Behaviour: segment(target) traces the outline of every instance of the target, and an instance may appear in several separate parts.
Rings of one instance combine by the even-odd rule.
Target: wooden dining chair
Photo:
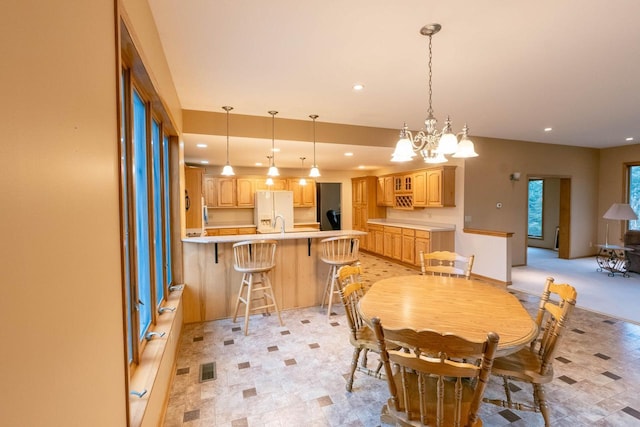
[[[463,256],[454,252],[446,251],[438,251],[427,253],[420,251],[419,255],[422,275],[428,274],[455,277],[464,277],[470,279],[475,256]]]
[[[351,393],[356,370],[378,378],[382,377],[381,370],[382,362],[379,363],[376,370],[372,370],[367,367],[367,354],[369,350],[378,353],[378,346],[373,333],[372,329],[368,327],[360,315],[357,309],[357,305],[365,290],[361,277],[361,266],[342,266],[338,272],[338,280],[340,284],[339,291],[340,297],[344,306],[346,316],[350,330],[350,342],[354,349],[352,358],[350,375],[347,381],[346,390]],[[362,352],[362,358],[360,367],[357,366]]]
[[[537,313],[536,320],[541,332],[538,339],[529,346],[513,354],[495,359],[492,374],[502,378],[505,392],[506,400],[484,398],[485,402],[512,409],[538,412],[542,414],[546,426],[550,426],[548,407],[543,386],[553,380],[554,375],[552,362],[568,319],[576,303],[577,293],[574,287],[567,284],[555,284],[553,278],[547,277]],[[511,380],[532,384],[533,393],[533,405],[527,403],[515,402],[512,398],[510,384]],[[551,295],[559,300],[551,301]]]
[[[397,425],[426,426],[460,426],[477,427],[483,425],[478,412],[490,373],[492,364],[500,337],[491,331],[484,342],[469,341],[457,335],[429,330],[418,331],[410,329],[389,330],[383,327],[379,318],[373,318],[372,322],[385,372],[390,394],[381,416],[381,421]],[[389,345],[402,347],[394,350],[389,349]]]

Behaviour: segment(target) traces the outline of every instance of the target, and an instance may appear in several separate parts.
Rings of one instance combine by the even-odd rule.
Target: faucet
[[[281,233],[285,234],[285,220],[283,216],[281,215],[276,215],[274,221],[274,229],[277,223],[277,219],[280,218],[281,220]]]

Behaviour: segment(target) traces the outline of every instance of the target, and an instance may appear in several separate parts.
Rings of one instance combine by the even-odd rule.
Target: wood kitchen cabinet
[[[377,197],[377,206],[394,207],[394,176],[383,176],[378,178]]]
[[[215,187],[216,195],[216,203],[215,207],[236,207],[237,203],[236,184],[235,178],[216,178],[216,183]]]
[[[255,202],[255,198],[256,180],[251,178],[236,178],[236,198],[238,207],[254,207]]]
[[[427,207],[427,170],[423,170],[413,173],[413,207]]]
[[[352,178],[352,229],[368,232],[368,220],[375,218],[386,218],[386,208],[377,205],[377,177],[373,176]],[[364,250],[369,250],[376,243],[372,243],[368,236],[360,236],[360,248]]]
[[[383,231],[384,229],[383,245],[384,243],[384,256],[398,260],[402,260],[402,228],[398,227],[388,226],[384,226]]]
[[[384,255],[384,230],[382,225],[372,224],[368,224],[369,236],[369,245],[368,249],[369,251],[380,255]]]
[[[420,252],[428,253],[432,251],[430,243],[430,232],[422,230],[415,230],[414,255],[414,264],[419,265],[421,264],[420,259]]]
[[[288,185],[286,178],[273,178],[273,185],[269,186],[266,183],[266,178],[263,179],[259,177],[256,181],[256,190],[269,190],[273,191],[288,190]]]
[[[415,264],[415,230],[406,228],[402,228],[402,261],[409,264]]]
[[[426,169],[426,207],[455,207],[455,166],[440,166],[442,167]]]
[[[195,167],[185,167],[185,211],[186,228],[189,229],[194,228],[201,229],[203,225],[203,208],[202,204],[203,188],[203,179],[204,169]]]
[[[216,195],[216,191],[215,187],[216,185],[216,181],[215,177],[211,176],[204,176],[203,181],[204,193],[205,205],[208,207],[213,207],[217,205]]]
[[[290,178],[288,181],[288,189],[293,192],[293,203],[294,207],[314,207],[316,204],[316,184],[314,180],[307,179],[305,185],[300,185],[298,178]]]

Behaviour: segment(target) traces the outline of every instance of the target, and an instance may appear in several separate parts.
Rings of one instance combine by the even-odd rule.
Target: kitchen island
[[[278,241],[276,253],[276,267],[269,273],[280,310],[320,305],[329,268],[320,258],[321,252],[320,241],[328,237],[347,236],[357,237],[366,235],[365,232],[353,230],[311,231],[305,230],[281,233],[195,237],[183,239],[183,251],[185,288],[183,293],[184,321],[188,323],[227,318],[232,316],[242,275],[234,270],[233,244],[240,241],[270,239]]]

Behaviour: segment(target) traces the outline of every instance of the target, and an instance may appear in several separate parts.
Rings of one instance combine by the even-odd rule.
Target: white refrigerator
[[[258,233],[279,232],[282,226],[282,218],[284,221],[285,231],[291,231],[294,227],[293,220],[294,222],[293,191],[272,191],[258,190],[255,194],[255,200],[254,215]],[[277,216],[281,217],[276,222]]]

